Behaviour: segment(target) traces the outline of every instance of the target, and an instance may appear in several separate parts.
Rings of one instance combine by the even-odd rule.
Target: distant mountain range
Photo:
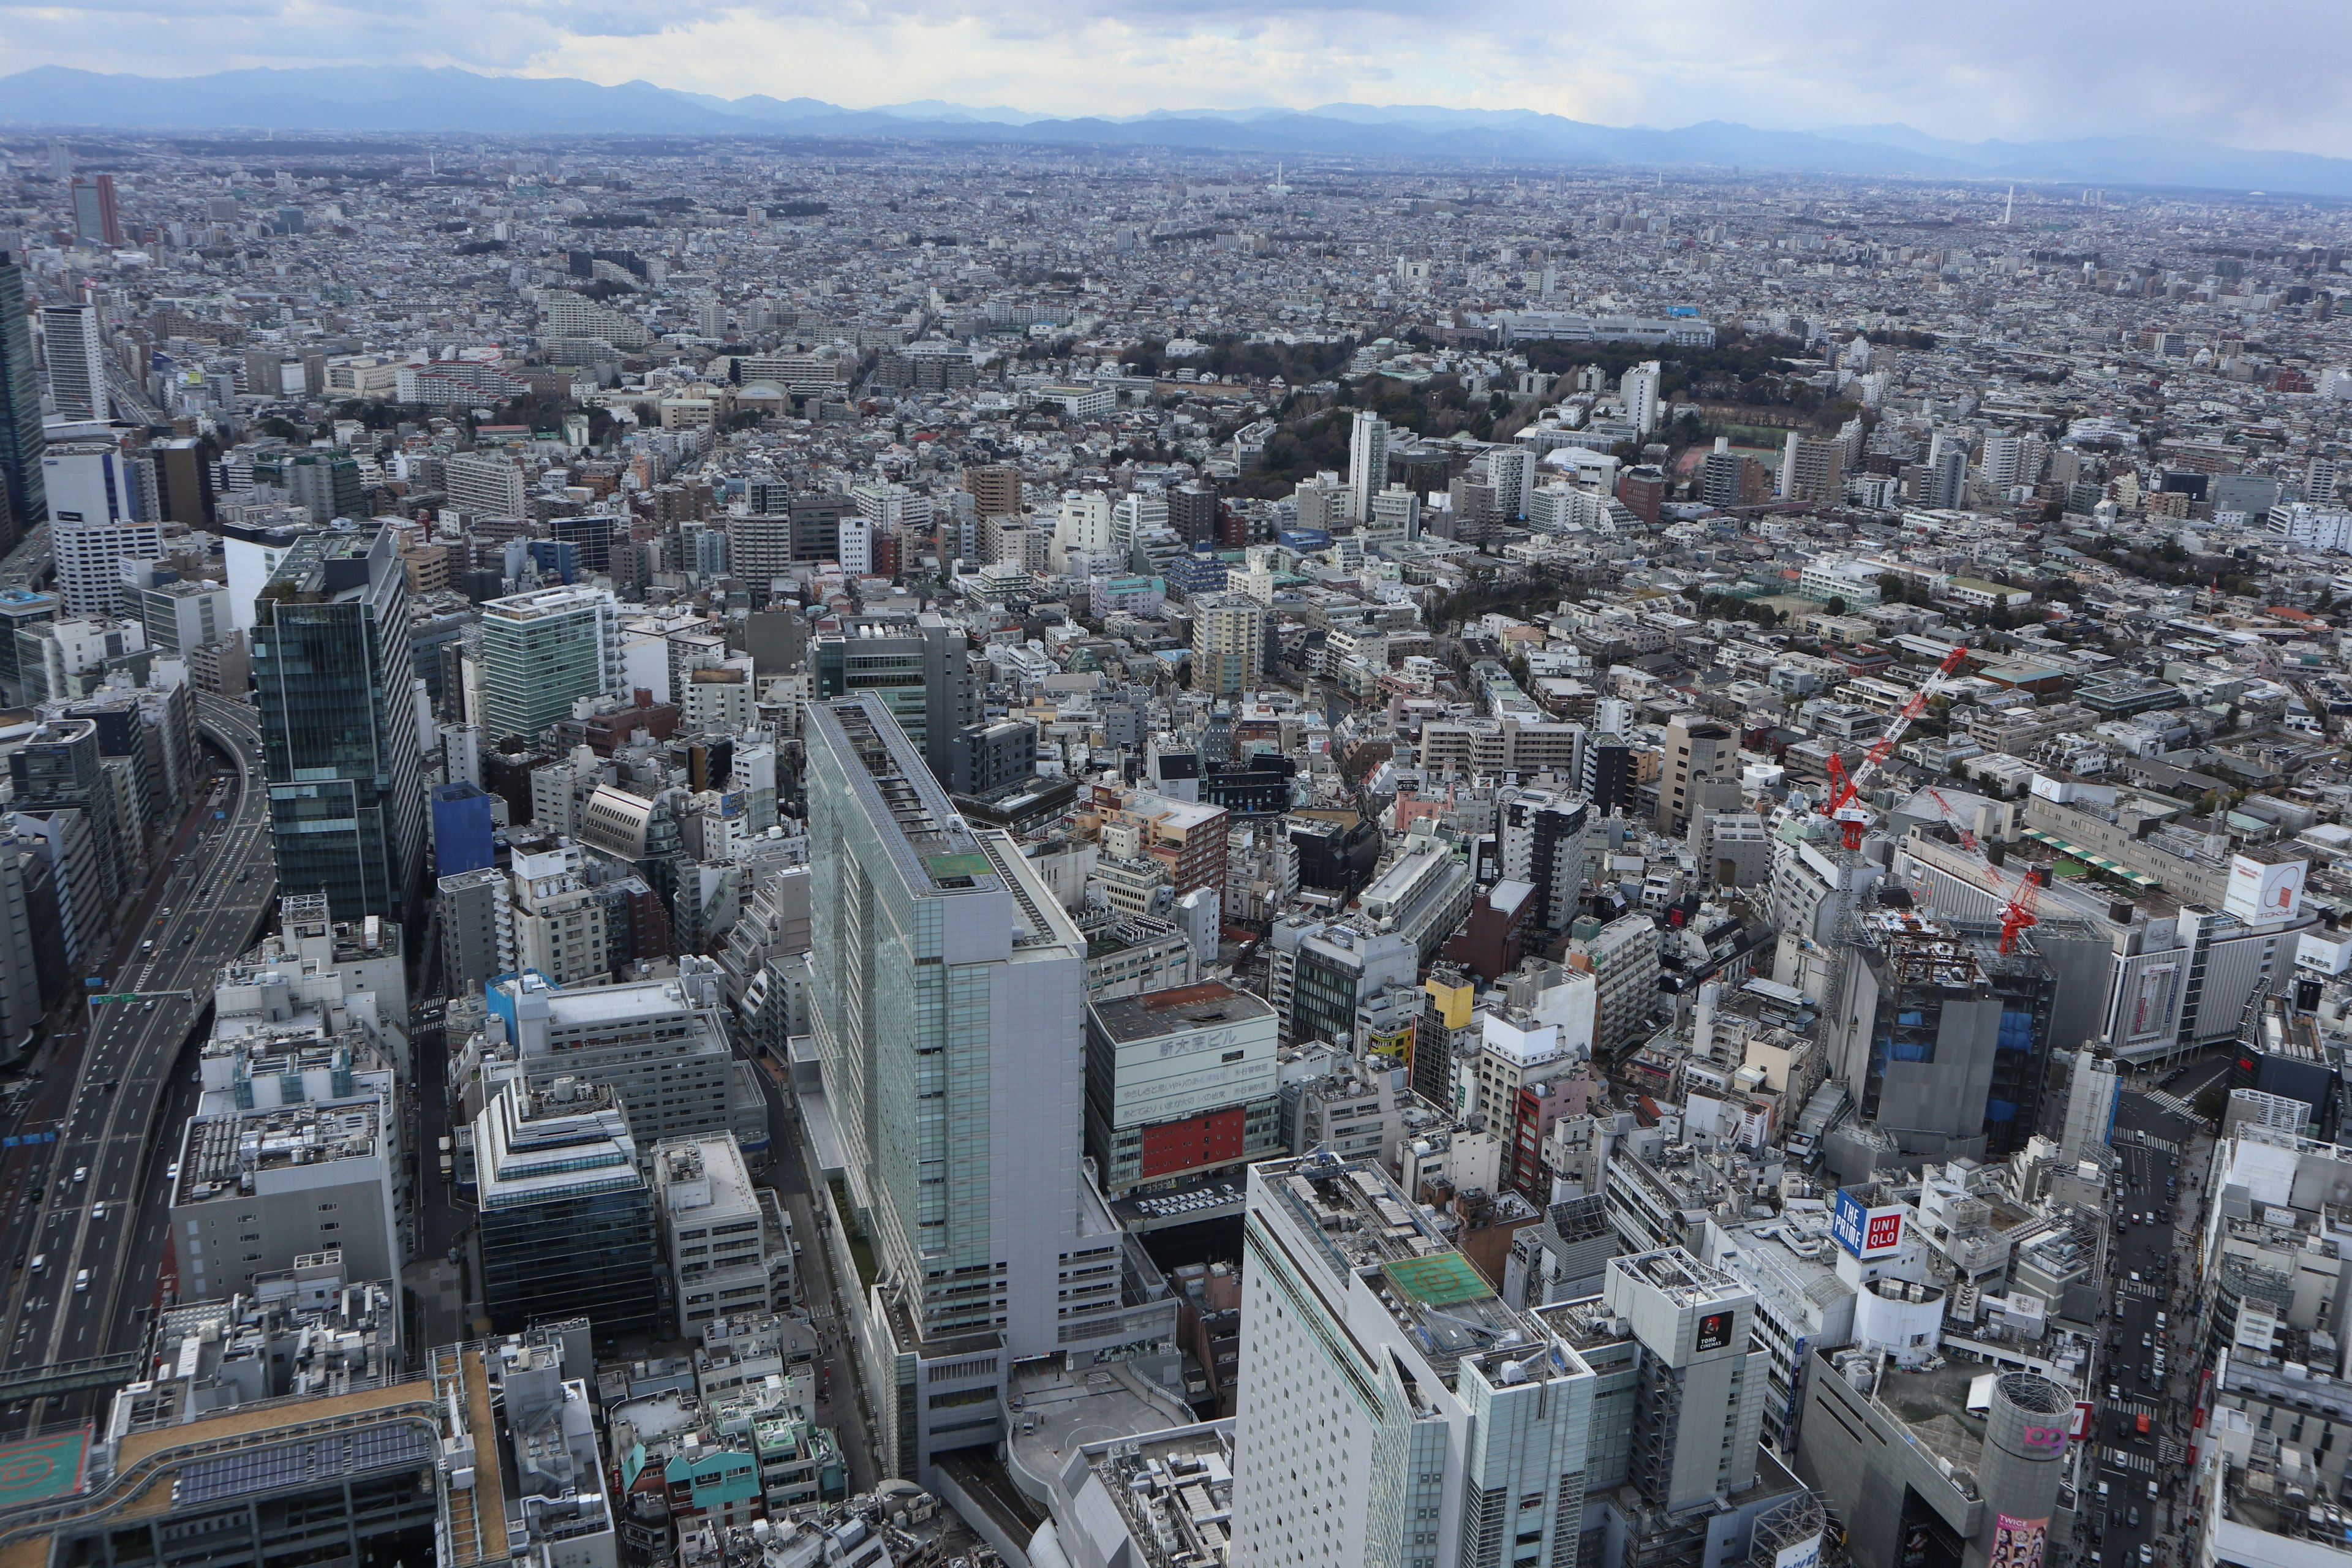
[[[859,110],[805,97],[724,99],[634,81],[611,88],[578,79],[484,76],[451,68],[257,68],[163,79],[46,67],[0,78],[0,124],[120,131],[473,133],[582,135],[769,135],[1159,147],[1266,155],[1328,154],[1545,165],[1569,164],[1767,170],[1853,175],[2036,182],[2097,186],[2151,185],[2329,196],[2352,196],[2352,160],[2282,151],[2252,151],[2189,139],[2122,136],[2031,142],[1949,141],[1895,123],[1784,132],[1714,121],[1668,130],[1597,125],[1536,111],[1332,103],[1307,110],[1164,110],[1127,117],[1055,118],[1013,109],[924,100]]]

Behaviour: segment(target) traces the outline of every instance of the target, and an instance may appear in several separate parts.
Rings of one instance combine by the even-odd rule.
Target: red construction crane
[[[2038,922],[2035,912],[2039,889],[2046,873],[2040,868],[2028,868],[2021,876],[2019,886],[2001,912],[1999,952],[2008,954],[2014,951],[2019,934]],[[1998,888],[2000,876],[1996,871],[1993,877]]]
[[[1832,749],[1828,761],[1831,789],[1823,803],[1822,813],[1838,824],[1846,849],[1859,850],[1863,834],[1871,817],[1868,810],[1858,803],[1858,797],[1912,723],[1970,650],[1963,645],[1952,649],[1930,677],[1900,708],[1883,736],[1871,746],[1859,765],[1849,777],[1839,754]]]
[[[1972,853],[1979,851],[1979,844],[1976,835],[1961,818],[1958,811],[1939,791],[1931,786],[1925,791],[1935,802],[1942,816],[1953,826],[1962,846]]]

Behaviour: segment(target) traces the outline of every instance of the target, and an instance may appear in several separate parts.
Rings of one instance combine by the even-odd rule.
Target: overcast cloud
[[[1895,121],[1962,140],[2176,133],[2244,146],[2352,155],[2352,98],[2336,86],[2352,34],[2352,4],[2273,0],[2193,11],[2173,0],[1981,0],[1966,7],[1850,0],[1702,0],[1626,7],[1353,0],[1085,0],[1014,8],[956,0],[835,4],[501,0],[423,0],[390,6],[343,0],[102,0],[79,5],[0,0],[0,74],[44,64],[178,76],[239,67],[402,63],[657,85],[733,97],[755,91],[863,107],[929,98],[1067,114],[1358,102],[1538,110],[1604,123],[1675,126],[1717,119],[1790,130]]]

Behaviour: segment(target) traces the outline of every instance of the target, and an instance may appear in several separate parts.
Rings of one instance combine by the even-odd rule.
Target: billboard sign
[[[1997,1514],[1996,1531],[1987,1562],[1987,1568],[2042,1568],[2046,1552],[2049,1519],[2020,1519],[2005,1514]]]
[[[1698,1321],[1695,1351],[1704,1352],[1723,1348],[1730,1342],[1734,1316],[1733,1312],[1727,1310],[1703,1315]]]
[[[2233,856],[2224,901],[2224,910],[2252,924],[2294,920],[2298,915],[2308,864],[2307,860],[2293,859],[2272,862],[2242,854]]]
[[[1801,1541],[1781,1547],[1775,1556],[1773,1568],[1820,1568],[1822,1536],[1817,1532]]]
[[[1838,1190],[1830,1226],[1833,1238],[1853,1257],[1866,1260],[1898,1251],[1903,1239],[1903,1207],[1898,1205],[1867,1208],[1844,1189]]]

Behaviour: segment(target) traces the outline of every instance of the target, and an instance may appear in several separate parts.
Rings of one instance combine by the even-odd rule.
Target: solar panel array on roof
[[[331,1436],[285,1444],[192,1462],[182,1467],[173,1491],[175,1506],[196,1506],[227,1496],[273,1492],[341,1479],[346,1476],[430,1463],[436,1451],[433,1436],[413,1422],[403,1421]]]

